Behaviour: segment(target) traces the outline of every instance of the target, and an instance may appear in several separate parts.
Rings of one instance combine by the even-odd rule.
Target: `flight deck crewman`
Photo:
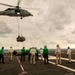
[[[39,54],[37,47],[35,47],[36,51],[36,60],[38,60],[38,52]]]
[[[29,48],[28,53],[28,61],[30,61],[30,60],[31,52],[30,54],[31,48]]]
[[[43,51],[44,60],[44,64],[48,64],[48,49],[46,45],[45,44]]]
[[[14,48],[10,47],[9,52],[9,61],[11,61],[13,56],[13,49]]]
[[[59,44],[56,45],[57,49],[55,50],[56,56],[56,65],[58,65],[58,61],[59,59],[59,64],[61,64],[61,50],[59,46]]]
[[[71,51],[70,47],[68,47],[67,54],[69,60],[68,61],[70,64],[71,62]]]
[[[41,47],[39,51],[40,53],[41,60],[43,60],[43,49]]]
[[[0,50],[0,64],[1,62],[4,63],[4,48],[3,46]]]
[[[35,47],[32,47],[30,51],[31,54],[30,61],[31,64],[35,64],[35,63],[36,51]]]
[[[21,50],[21,62],[22,60],[25,61],[25,57],[26,53],[25,47],[24,46]]]

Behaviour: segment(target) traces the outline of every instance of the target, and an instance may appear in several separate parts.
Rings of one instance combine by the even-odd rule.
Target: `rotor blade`
[[[18,0],[17,6],[19,6],[22,0]]]
[[[40,10],[40,8],[26,8],[24,9],[36,10]]]
[[[15,7],[15,6],[2,3],[0,3],[0,5],[8,6],[11,7]]]

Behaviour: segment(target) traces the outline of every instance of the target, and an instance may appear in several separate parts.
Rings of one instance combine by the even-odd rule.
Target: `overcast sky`
[[[0,16],[0,47],[5,46],[3,47],[9,48],[11,46],[15,47],[13,48],[17,48],[21,47],[20,48],[24,46],[27,48],[34,46],[37,46],[39,48],[45,46],[43,45],[47,45],[49,49],[50,48],[56,48],[56,44],[60,44],[60,47],[63,48],[67,48],[67,46],[70,46],[71,48],[75,48],[75,0],[22,0],[20,6],[20,7],[25,8],[23,9],[28,8],[41,8],[38,10],[34,10],[26,9],[28,11],[33,14],[33,17],[27,17],[22,19],[22,20],[18,18],[19,20],[20,29],[23,36],[25,36],[26,40],[26,41],[22,43],[16,42],[16,39],[18,35],[18,28],[17,19],[16,17]],[[17,5],[17,0],[0,0],[1,3],[4,3],[13,5]],[[9,7],[1,5],[0,6],[0,10],[4,10],[8,8],[9,8]]]

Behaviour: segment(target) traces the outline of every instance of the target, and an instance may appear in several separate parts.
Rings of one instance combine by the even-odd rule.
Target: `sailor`
[[[3,46],[0,50],[0,64],[1,62],[4,63],[4,48]]]
[[[22,60],[25,61],[25,57],[26,53],[25,47],[24,46],[21,50],[21,62]]]
[[[68,47],[67,54],[68,58],[68,62],[71,63],[71,51],[70,47]]]
[[[30,61],[30,60],[31,52],[30,54],[31,48],[29,48],[28,53],[28,61]]]
[[[37,47],[35,47],[36,51],[36,60],[38,60],[38,52],[39,54]]]
[[[14,48],[10,47],[9,52],[9,61],[11,61],[13,56],[13,49]]]
[[[32,47],[30,51],[31,54],[30,61],[31,64],[35,64],[35,59],[36,51],[35,47]]]
[[[48,49],[46,45],[45,44],[43,51],[44,60],[44,64],[48,64]]]
[[[61,64],[61,50],[59,44],[57,44],[56,47],[57,47],[55,51],[56,55],[56,65],[58,65],[58,61],[59,59],[59,64]]]
[[[41,47],[39,51],[40,53],[41,60],[43,60],[43,49]]]

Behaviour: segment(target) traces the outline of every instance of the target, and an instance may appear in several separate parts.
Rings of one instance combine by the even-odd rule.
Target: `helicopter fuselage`
[[[15,17],[21,17],[21,19],[24,17],[33,16],[31,13],[26,10],[19,8],[20,9],[14,8],[9,8],[3,11],[0,11],[0,15],[8,16]]]

